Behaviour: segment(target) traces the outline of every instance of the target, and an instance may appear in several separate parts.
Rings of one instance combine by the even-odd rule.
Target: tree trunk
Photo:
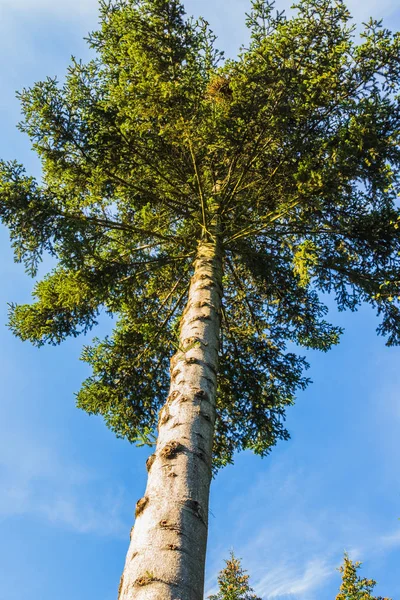
[[[205,559],[208,524],[208,508],[211,473],[219,342],[222,283],[221,252],[216,244],[200,242],[194,265],[194,273],[190,283],[188,301],[181,320],[179,349],[171,360],[171,387],[166,403],[160,412],[156,452],[147,460],[148,480],[145,496],[136,504],[136,519],[120,585],[119,600],[203,600]]]

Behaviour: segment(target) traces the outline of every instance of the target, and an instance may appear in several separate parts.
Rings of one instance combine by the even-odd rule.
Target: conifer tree
[[[232,552],[229,559],[225,561],[227,566],[219,573],[218,582],[219,590],[217,594],[209,596],[209,600],[261,600],[254,592],[249,583],[249,576],[246,571],[242,568],[240,560],[236,558]]]
[[[355,310],[363,301],[372,305],[382,319],[378,330],[391,346],[400,342],[400,214],[398,206],[400,154],[400,38],[371,19],[357,43],[348,11],[341,0],[300,0],[294,17],[287,19],[266,0],[253,0],[247,20],[252,39],[235,60],[224,60],[206,21],[187,18],[180,0],[102,0],[99,29],[88,38],[96,57],[86,64],[73,59],[64,82],[49,78],[20,93],[23,116],[20,129],[28,135],[42,162],[43,177],[37,182],[17,162],[0,162],[0,218],[9,229],[16,257],[34,277],[43,254],[49,253],[57,266],[34,286],[32,305],[10,305],[10,326],[17,336],[34,344],[55,344],[93,329],[102,311],[116,318],[113,334],[84,348],[83,358],[93,370],[78,394],[77,405],[90,414],[101,415],[118,437],[150,444],[158,427],[157,446],[147,462],[149,485],[136,507],[136,518],[120,588],[120,599],[202,600],[211,472],[232,461],[235,452],[247,448],[264,457],[278,440],[289,437],[284,425],[285,410],[308,381],[304,374],[306,362],[292,350],[293,344],[325,351],[338,342],[340,329],[328,323],[322,294],[330,293],[341,309]]]
[[[336,597],[336,600],[391,600],[388,598],[378,597],[372,596],[372,594],[377,582],[371,579],[361,578],[357,573],[361,566],[361,562],[353,562],[346,553],[344,557],[344,563],[339,569],[342,575],[342,582],[339,593]]]

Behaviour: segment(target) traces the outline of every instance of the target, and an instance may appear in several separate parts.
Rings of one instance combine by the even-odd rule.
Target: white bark
[[[137,503],[135,523],[120,585],[119,600],[203,600],[204,588],[204,574],[208,521],[208,509],[215,413],[215,401],[217,377],[222,286],[221,257],[214,244],[203,242],[199,246],[189,291],[188,302],[182,317],[180,336],[180,349],[171,360],[171,387],[166,403],[160,412],[158,440],[155,453],[147,460],[148,482],[144,497]]]

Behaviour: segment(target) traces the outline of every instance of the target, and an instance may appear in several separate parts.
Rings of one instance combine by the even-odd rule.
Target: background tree
[[[235,557],[232,551],[229,559],[225,561],[226,565],[224,569],[219,573],[218,580],[219,591],[217,594],[209,596],[209,600],[261,600],[254,592],[249,583],[249,576],[246,571],[242,568],[240,559]]]
[[[371,579],[362,578],[357,575],[357,572],[361,566],[361,562],[353,562],[346,553],[344,557],[344,563],[339,569],[342,574],[342,583],[340,587],[340,591],[335,600],[390,600],[389,598],[377,597],[372,595],[373,590],[377,582]]]
[[[82,357],[94,370],[78,394],[78,405],[90,414],[101,414],[114,433],[133,442],[150,442],[158,424],[157,450],[148,461],[148,486],[136,509],[136,522],[120,588],[120,599],[202,599],[211,472],[231,461],[236,450],[249,449],[264,457],[278,440],[289,437],[283,423],[285,410],[308,381],[303,372],[307,362],[295,353],[295,344],[325,351],[338,341],[340,330],[325,321],[327,309],[320,294],[331,293],[341,310],[369,302],[383,319],[379,331],[391,346],[400,340],[399,284],[400,278],[399,146],[400,128],[400,37],[370,20],[357,44],[345,4],[326,0],[301,0],[294,17],[287,19],[265,0],[254,1],[247,21],[252,39],[236,60],[224,61],[206,22],[187,19],[179,0],[118,0],[101,4],[100,28],[88,38],[96,57],[86,65],[73,59],[63,85],[50,78],[20,93],[23,115],[21,130],[28,134],[42,162],[43,176],[40,183],[26,175],[21,164],[0,163],[0,217],[9,228],[16,257],[34,277],[43,253],[50,253],[57,266],[35,286],[33,305],[11,305],[10,326],[17,336],[40,346],[90,331],[102,310],[117,318],[113,334],[85,348]]]

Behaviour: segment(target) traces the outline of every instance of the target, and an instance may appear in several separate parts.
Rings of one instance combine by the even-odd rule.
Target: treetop
[[[358,39],[343,1],[301,0],[290,18],[275,12],[273,2],[253,1],[247,19],[252,41],[235,59],[225,59],[206,20],[189,18],[178,0],[120,0],[100,3],[100,27],[87,38],[96,58],[85,64],[72,58],[64,83],[50,77],[19,93],[24,118],[19,126],[42,161],[42,180],[33,179],[15,162],[0,162],[0,217],[10,230],[16,257],[34,277],[43,254],[48,253],[58,262],[55,269],[34,285],[32,305],[11,305],[10,326],[15,333],[39,346],[90,331],[102,311],[118,318],[112,335],[85,348],[83,358],[94,370],[78,395],[78,405],[90,413],[101,414],[116,433],[133,441],[153,429],[168,386],[168,359],[176,347],[180,313],[185,301],[198,240],[218,241],[223,250],[224,288],[215,459],[216,466],[230,462],[235,450],[249,448],[264,456],[278,439],[289,436],[283,424],[286,406],[293,402],[296,390],[306,385],[305,360],[287,349],[289,343],[325,351],[338,342],[341,329],[326,322],[325,293],[333,295],[340,310],[355,310],[363,301],[371,304],[382,319],[378,330],[391,346],[400,342],[400,213],[398,204],[400,153],[400,36],[371,19]]]

